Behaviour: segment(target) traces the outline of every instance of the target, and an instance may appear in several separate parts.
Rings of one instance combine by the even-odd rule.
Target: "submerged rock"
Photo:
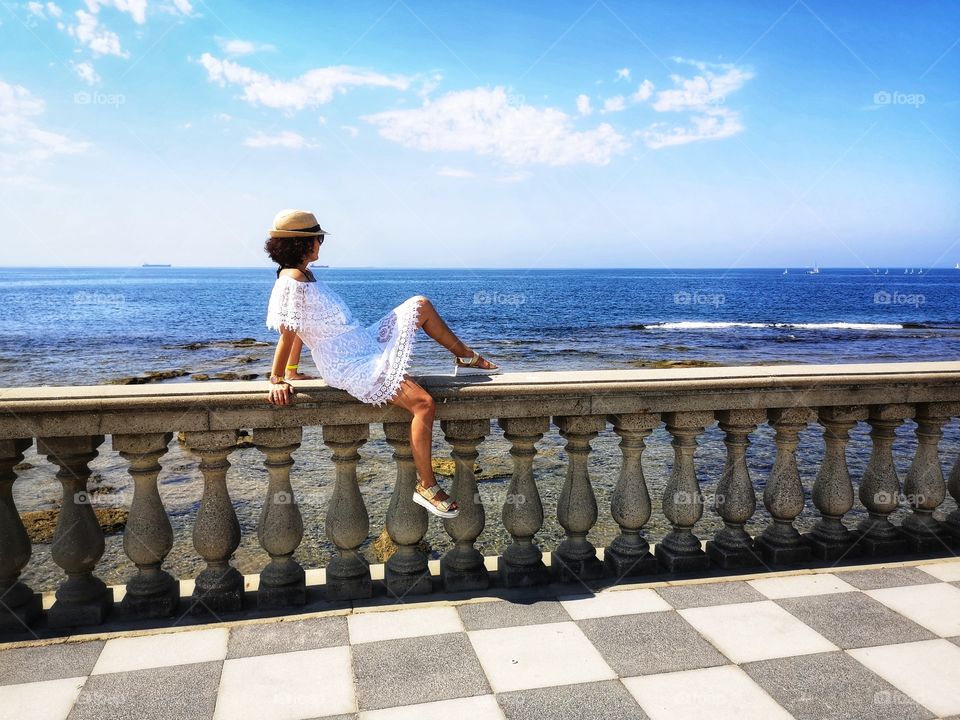
[[[27,533],[32,543],[42,544],[51,542],[55,532],[60,508],[25,512],[20,514]],[[107,507],[103,508],[94,508],[94,512],[105,535],[110,535],[122,532],[125,527],[128,518],[129,512],[121,508]]]
[[[724,363],[713,361],[689,359],[681,360],[639,360],[629,361],[630,365],[640,368],[655,369],[690,368],[691,367],[723,367]]]
[[[397,546],[390,537],[385,527],[377,539],[373,542],[372,547],[377,560],[382,563],[387,561],[397,550]],[[432,552],[432,547],[422,538],[417,547],[429,557]]]

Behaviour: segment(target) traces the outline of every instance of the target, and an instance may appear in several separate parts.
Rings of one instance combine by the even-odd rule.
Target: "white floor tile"
[[[91,674],[93,675],[220,660],[226,657],[229,631],[226,627],[131,637],[114,638],[107,641]]]
[[[429,607],[390,611],[369,612],[349,615],[347,619],[351,644],[465,631],[457,610],[453,607]]]
[[[960,581],[960,559],[951,560],[935,563],[926,564],[917,566],[917,568],[929,574],[942,581],[949,582]]]
[[[504,715],[497,702],[494,695],[481,695],[477,696],[441,701],[363,712],[359,716],[360,720],[449,720],[453,718],[465,718],[469,720],[504,720]]]
[[[619,615],[671,610],[672,606],[651,589],[636,589],[634,590],[606,591],[594,594],[559,596],[558,600],[571,617],[575,620]]]
[[[944,639],[935,639],[908,643],[846,650],[852,657],[938,716],[945,716],[960,713],[960,647]]]
[[[214,720],[262,720],[300,720],[328,715],[353,713],[357,710],[354,688],[350,648],[344,646],[225,660],[223,665]]]
[[[747,581],[751,586],[770,599],[775,599],[854,591],[859,590],[835,575],[828,573],[812,574],[757,579]]]
[[[899,613],[937,634],[946,637],[960,635],[960,589],[946,583],[933,583],[865,591],[868,595]]]
[[[0,720],[65,720],[72,708],[87,677],[79,677],[20,684],[0,686]]]
[[[468,635],[494,692],[499,692],[612,679],[617,677],[593,645],[573,621],[484,630],[470,631]]]
[[[742,670],[732,665],[621,679],[623,683],[652,720],[701,720],[706,717],[712,720],[792,720],[792,716]]]
[[[775,603],[770,600],[678,610],[679,614],[692,625],[695,629],[735,663],[839,650],[836,646]]]

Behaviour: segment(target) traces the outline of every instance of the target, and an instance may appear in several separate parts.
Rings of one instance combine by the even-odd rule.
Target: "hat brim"
[[[308,232],[289,230],[272,230],[268,231],[271,238],[286,238],[309,237],[314,237],[330,235],[327,231]]]

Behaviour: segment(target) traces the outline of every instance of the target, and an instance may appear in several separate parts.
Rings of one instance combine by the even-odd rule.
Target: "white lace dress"
[[[269,300],[266,322],[267,327],[279,331],[281,325],[296,331],[311,354],[323,379],[328,385],[345,390],[361,401],[380,407],[395,395],[409,366],[418,320],[420,295],[411,297],[374,323],[366,326],[352,316],[351,311],[340,295],[322,281],[301,282],[285,274],[277,278]]]

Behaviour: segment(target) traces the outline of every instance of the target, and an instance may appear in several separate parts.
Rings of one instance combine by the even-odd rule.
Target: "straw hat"
[[[306,211],[293,209],[283,209],[275,216],[272,228],[268,231],[271,238],[279,238],[311,237],[331,234],[321,228],[314,214]]]

